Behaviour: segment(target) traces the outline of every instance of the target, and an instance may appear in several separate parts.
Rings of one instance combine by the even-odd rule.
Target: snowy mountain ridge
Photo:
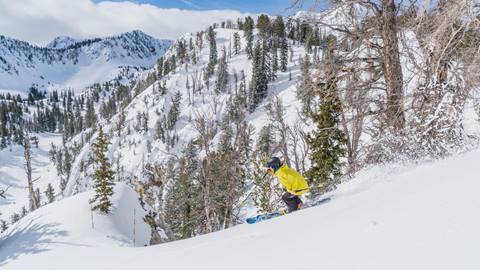
[[[124,69],[130,67],[145,69],[151,67],[155,62],[170,46],[173,41],[167,40],[161,40],[150,36],[138,30],[136,30],[119,35],[105,38],[99,38],[77,41],[69,37],[57,37],[46,47],[40,47],[21,41],[0,35],[0,89],[7,89],[27,91],[32,85],[45,90],[60,88],[67,89],[72,88],[78,91],[94,83],[101,83],[113,79]]]
[[[64,49],[76,43],[77,41],[77,40],[71,37],[67,36],[59,36],[55,38],[49,43],[48,43],[46,47],[52,49]]]

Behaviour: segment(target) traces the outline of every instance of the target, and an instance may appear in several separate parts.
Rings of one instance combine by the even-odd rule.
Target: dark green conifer
[[[98,136],[96,140],[92,147],[94,156],[93,159],[95,167],[94,176],[93,174],[94,181],[94,185],[95,193],[94,197],[90,200],[90,204],[92,204],[92,210],[98,210],[102,213],[106,214],[110,213],[111,208],[112,204],[110,200],[114,192],[113,190],[114,182],[114,172],[106,154],[107,154],[109,141],[104,133],[102,128],[100,126]]]

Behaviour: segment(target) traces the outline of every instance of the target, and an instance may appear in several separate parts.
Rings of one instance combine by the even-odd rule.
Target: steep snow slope
[[[60,233],[51,230],[50,222],[70,222],[61,213],[66,206],[77,207],[74,202],[85,203],[76,197],[56,203],[48,208],[39,210],[29,227],[29,233],[25,234],[25,224],[21,222],[8,232],[15,237],[0,242],[0,259],[3,263],[2,269],[104,269],[147,269],[161,267],[165,269],[364,269],[372,270],[397,269],[451,269],[474,270],[480,267],[478,252],[480,248],[480,219],[479,208],[480,172],[476,166],[480,157],[480,149],[457,157],[415,167],[409,166],[397,166],[375,167],[362,171],[355,180],[342,185],[331,195],[333,199],[329,203],[254,225],[242,225],[223,231],[191,239],[145,248],[107,247],[103,245],[104,237],[89,243],[89,249],[81,245],[87,237],[99,237],[88,229],[88,213],[80,212],[74,216],[82,226],[74,227],[63,226]],[[41,220],[48,214],[57,217],[46,222]],[[80,237],[76,228],[87,234]],[[14,246],[17,253],[10,254]]]
[[[43,48],[37,47],[25,42],[5,37],[0,35],[0,89],[13,89],[26,91],[34,84],[43,89],[58,88],[72,88],[78,91],[94,83],[100,83],[114,79],[122,70],[130,68],[139,69],[150,68],[155,62],[168,49],[172,42],[168,40],[160,40],[147,35],[140,31],[136,30],[116,36],[100,39],[101,38],[77,41],[67,37],[59,37],[52,41],[48,47]]]
[[[16,225],[16,229],[5,232],[5,238],[0,245],[0,266],[10,260],[21,259],[29,254],[33,254],[58,248],[71,247],[76,247],[81,250],[90,247],[133,246],[133,234],[135,229],[135,246],[142,246],[149,243],[150,237],[150,228],[142,220],[146,213],[140,206],[137,195],[132,189],[124,184],[118,183],[115,187],[112,201],[114,205],[111,215],[107,216],[91,212],[88,201],[93,197],[93,192],[86,192],[70,198],[46,206],[28,215],[28,218],[21,219]]]

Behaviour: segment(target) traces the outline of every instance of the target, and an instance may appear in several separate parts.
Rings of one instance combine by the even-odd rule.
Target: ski
[[[270,219],[285,215],[288,212],[284,211],[276,211],[276,212],[260,214],[256,216],[247,218],[246,221],[249,224],[253,224]],[[332,199],[330,197],[326,197],[312,203],[304,205],[300,210],[309,208],[315,206],[317,206],[328,202]]]

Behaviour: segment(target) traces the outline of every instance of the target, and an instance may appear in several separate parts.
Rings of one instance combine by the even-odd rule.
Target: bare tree
[[[305,125],[302,121],[297,121],[296,123],[289,127],[288,131],[289,139],[289,144],[291,145],[290,154],[293,158],[293,163],[296,170],[302,172],[300,173],[305,173],[306,167],[305,161],[308,160],[309,145],[307,143],[305,139],[307,134],[306,130]]]
[[[336,25],[326,22],[320,16],[313,19],[312,23],[317,23],[343,35],[354,39],[363,43],[368,47],[374,50],[381,57],[369,59],[378,62],[382,70],[382,74],[384,81],[386,94],[385,111],[385,119],[396,133],[404,128],[405,124],[403,86],[403,76],[402,67],[400,61],[397,14],[400,8],[400,4],[396,4],[394,0],[335,0],[331,3],[336,7],[341,6],[345,16],[350,18],[349,24]],[[292,7],[305,5],[305,0],[294,0]],[[314,0],[314,7],[319,6],[322,0]],[[360,7],[365,12],[359,12]],[[376,36],[380,37],[380,41]]]
[[[216,133],[215,122],[212,117],[205,114],[200,114],[198,112],[196,117],[194,120],[193,125],[198,134],[197,142],[200,146],[205,152],[206,157],[203,162],[200,173],[199,178],[201,188],[204,202],[204,208],[206,232],[210,232],[214,231],[215,226],[217,219],[212,200],[212,196],[211,192],[213,183],[212,184],[213,180],[210,174],[209,167],[210,169],[210,145]]]
[[[278,144],[275,148],[280,151],[284,162],[289,166],[291,166],[291,161],[289,155],[288,147],[289,127],[286,122],[284,117],[285,112],[281,98],[276,95],[271,102],[266,106],[267,114],[269,118],[270,123],[272,123],[272,128],[273,132],[279,139]]]
[[[414,30],[419,41],[421,60],[416,62],[419,72],[419,87],[413,92],[411,109],[415,117],[411,123],[418,141],[422,143],[422,150],[435,156],[448,154],[448,150],[461,145],[465,139],[461,120],[466,100],[471,95],[472,91],[480,86],[479,68],[480,64],[479,46],[480,40],[480,26],[474,0],[439,0],[433,9],[420,15],[416,18],[417,24]],[[416,57],[411,55],[410,59],[413,63]]]
[[[0,197],[4,199],[6,199],[6,193],[10,187],[9,185],[8,187],[4,189],[0,189]]]
[[[36,210],[39,206],[39,198],[38,198],[33,185],[34,180],[32,178],[31,154],[31,147],[30,134],[27,132],[25,132],[24,135],[23,145],[24,151],[25,166],[25,170],[27,175],[27,186],[29,193],[30,209],[31,211]]]

